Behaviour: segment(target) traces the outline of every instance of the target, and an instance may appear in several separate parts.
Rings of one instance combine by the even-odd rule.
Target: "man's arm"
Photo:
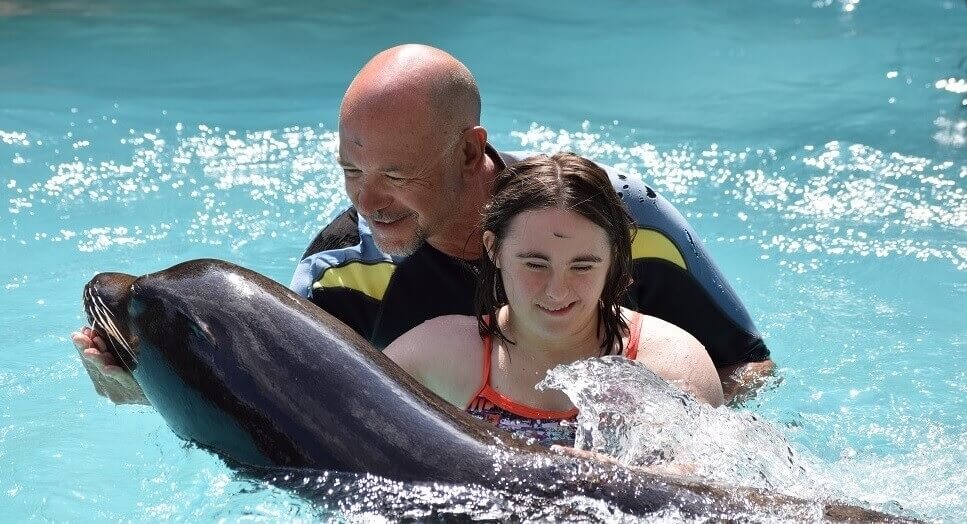
[[[367,229],[360,230],[360,221],[355,209],[349,208],[338,216],[315,237],[297,266],[289,286],[292,291],[317,305],[366,339],[371,341],[375,324],[379,315],[381,299],[395,266],[390,258],[379,251]]]
[[[768,359],[762,361],[741,363],[717,368],[725,398],[726,404],[736,404],[753,397],[758,389],[763,386],[774,373],[775,366],[772,360]]]

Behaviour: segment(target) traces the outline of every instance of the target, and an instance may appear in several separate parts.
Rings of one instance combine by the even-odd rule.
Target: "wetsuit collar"
[[[490,157],[494,164],[498,172],[506,168],[506,164],[501,156],[497,150],[488,142],[485,146],[485,153]]]

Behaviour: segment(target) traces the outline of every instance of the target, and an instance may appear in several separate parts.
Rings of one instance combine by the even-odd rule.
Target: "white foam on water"
[[[744,486],[771,490],[806,499],[843,501],[893,513],[912,512],[916,515],[956,514],[967,496],[967,478],[961,466],[967,450],[963,436],[930,438],[912,455],[877,457],[847,457],[831,464],[823,461],[789,440],[778,426],[748,411],[724,407],[712,408],[669,384],[641,364],[617,356],[585,360],[553,369],[537,387],[558,389],[566,393],[578,409],[576,447],[610,455],[629,467],[692,476],[730,486]],[[947,447],[950,453],[937,456],[936,444]]]

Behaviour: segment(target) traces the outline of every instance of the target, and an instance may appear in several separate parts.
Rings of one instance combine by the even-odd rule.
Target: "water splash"
[[[559,389],[566,393],[578,409],[576,447],[609,454],[628,467],[646,467],[683,472],[723,483],[782,491],[791,494],[819,496],[827,491],[816,483],[809,460],[803,458],[774,426],[761,420],[752,413],[732,410],[726,407],[715,408],[700,402],[663,380],[643,365],[621,357],[605,357],[580,361],[553,369],[538,387]]]
[[[725,407],[714,408],[698,401],[660,378],[643,365],[620,357],[611,356],[581,361],[553,369],[538,389],[558,389],[566,393],[579,410],[575,447],[607,454],[627,466],[698,477],[727,485],[745,486],[777,491],[798,497],[821,500],[841,500],[893,513],[955,514],[964,497],[965,473],[955,465],[963,454],[965,436],[952,437],[940,435],[921,445],[912,457],[846,456],[833,463],[827,463],[789,441],[779,427],[748,412]],[[937,464],[934,445],[961,449]],[[958,471],[938,485],[930,476]],[[882,472],[891,470],[903,473],[885,478]],[[939,493],[927,487],[943,487]]]

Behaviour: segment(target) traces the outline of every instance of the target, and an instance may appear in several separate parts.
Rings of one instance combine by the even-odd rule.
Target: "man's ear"
[[[500,270],[500,265],[496,250],[496,235],[491,231],[488,230],[483,232],[483,244],[487,255],[495,266]]]
[[[463,146],[464,162],[462,168],[465,173],[469,175],[476,175],[485,159],[486,155],[487,133],[486,129],[480,126],[476,126],[465,131]]]

